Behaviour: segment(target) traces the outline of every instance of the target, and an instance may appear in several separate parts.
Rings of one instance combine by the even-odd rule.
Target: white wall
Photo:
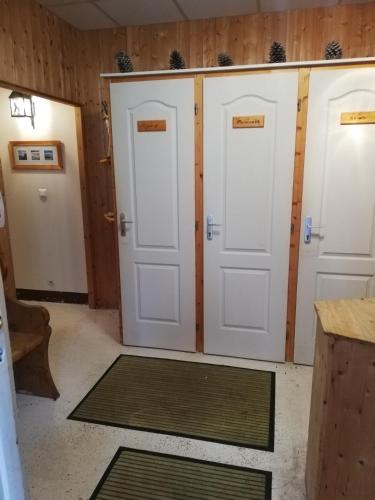
[[[79,182],[78,157],[74,107],[35,97],[35,131],[32,127],[29,118],[10,118],[9,99],[10,90],[0,89],[0,157],[2,162],[16,285],[17,288],[87,293],[86,269],[80,188]],[[12,170],[9,163],[8,142],[19,140],[60,140],[63,144],[64,171],[26,172]],[[42,201],[39,197],[38,188],[48,188],[48,200]]]

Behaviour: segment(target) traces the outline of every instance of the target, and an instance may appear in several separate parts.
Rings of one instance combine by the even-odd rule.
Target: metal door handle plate
[[[213,222],[213,217],[212,215],[208,215],[207,218],[207,229],[206,227],[207,240],[212,240],[214,231],[213,232],[213,227],[221,227],[221,224],[217,224]]]
[[[322,234],[322,230],[324,230],[324,226],[313,226],[312,223],[312,217],[308,216],[306,216],[304,220],[304,243],[306,244],[310,244],[312,235],[317,235],[322,238],[324,237],[324,234]],[[314,234],[313,230],[318,230]]]
[[[134,222],[135,221],[126,220],[126,217],[124,213],[121,213],[119,218],[120,220],[120,233],[122,237],[126,237],[127,232],[127,228],[126,225],[129,224],[133,224]]]

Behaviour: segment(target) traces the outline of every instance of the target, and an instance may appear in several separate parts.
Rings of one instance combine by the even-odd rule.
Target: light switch
[[[38,190],[39,196],[42,201],[46,201],[48,197],[48,192],[47,188],[38,188]]]

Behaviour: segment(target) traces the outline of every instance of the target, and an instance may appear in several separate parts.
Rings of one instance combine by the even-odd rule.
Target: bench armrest
[[[50,315],[46,308],[42,306],[29,305],[15,299],[6,296],[6,306],[9,326],[9,330],[15,332],[20,331],[26,333],[34,333],[45,336],[49,336],[51,332],[51,329],[49,325]]]

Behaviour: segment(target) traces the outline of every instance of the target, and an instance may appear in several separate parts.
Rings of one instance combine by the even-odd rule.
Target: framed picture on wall
[[[8,146],[9,148],[10,162],[12,169],[28,171],[41,170],[63,170],[62,145],[61,141],[10,141]]]

